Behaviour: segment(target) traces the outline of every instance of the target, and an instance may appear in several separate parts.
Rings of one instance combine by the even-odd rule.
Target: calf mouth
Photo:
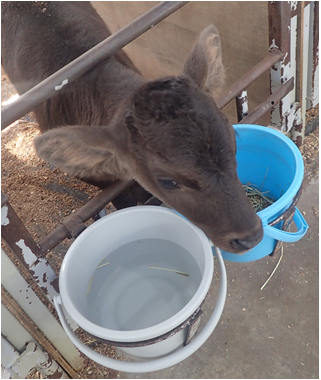
[[[229,233],[231,234],[225,235],[215,234],[215,236],[211,237],[212,233],[209,233],[208,235],[216,246],[225,251],[235,254],[243,254],[254,248],[256,246],[263,240],[264,233],[261,220],[258,216],[258,222],[256,228],[249,233],[245,234],[235,234]]]
[[[230,240],[229,244],[232,248],[233,249],[232,253],[243,254],[250,250],[259,244],[262,240],[264,235],[262,226],[261,228],[257,230],[255,234],[248,236],[250,237],[239,239],[234,239]]]

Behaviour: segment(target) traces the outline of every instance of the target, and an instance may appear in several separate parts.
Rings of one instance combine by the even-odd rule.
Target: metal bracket
[[[83,222],[78,215],[74,214],[72,214],[67,217],[61,222],[67,229],[70,233],[70,237],[68,238],[72,238],[71,237],[76,239],[86,228],[85,224]]]
[[[282,221],[285,221],[284,222],[281,229],[283,231],[287,231],[292,221],[294,213],[295,213],[295,208],[300,198],[302,191],[302,184],[299,190],[293,199],[293,201],[291,205],[283,214],[273,221],[269,223],[270,226],[274,226]],[[269,256],[272,256],[282,247],[283,243],[282,241],[277,241],[277,243],[273,251]]]
[[[191,342],[194,338],[195,337],[199,327],[201,319],[202,314],[203,316],[203,312],[200,308],[197,313],[190,319],[190,322],[188,328],[187,336],[185,342],[185,346]]]
[[[34,368],[40,371],[46,378],[61,379],[61,378],[66,379],[70,377],[67,374],[59,365],[53,358],[49,357],[48,353],[42,350],[38,344],[34,342],[29,342],[26,347],[26,350],[22,354],[17,356],[15,361],[11,365],[7,371],[13,375],[18,375],[18,378],[25,378],[30,372]]]
[[[170,331],[162,335],[148,340],[137,342],[117,342],[103,339],[94,335],[90,334],[93,337],[99,342],[106,343],[113,346],[118,347],[125,347],[129,348],[136,347],[141,347],[146,346],[160,342],[167,339],[171,337],[183,329],[188,326],[188,331],[187,336],[183,345],[187,345],[195,336],[200,322],[200,318],[203,313],[201,309],[203,305],[206,298],[205,298],[193,314],[190,316],[182,323]]]

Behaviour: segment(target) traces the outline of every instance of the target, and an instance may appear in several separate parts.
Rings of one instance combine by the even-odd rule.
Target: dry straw
[[[269,206],[275,202],[274,200],[267,196],[265,195],[270,192],[268,191],[262,192],[249,184],[243,185],[243,187],[246,194],[249,199],[254,210],[257,212],[261,211]]]

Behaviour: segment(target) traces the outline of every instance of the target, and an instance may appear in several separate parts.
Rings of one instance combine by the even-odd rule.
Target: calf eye
[[[164,187],[170,189],[175,189],[179,187],[178,181],[177,183],[175,180],[159,179],[159,183]]]

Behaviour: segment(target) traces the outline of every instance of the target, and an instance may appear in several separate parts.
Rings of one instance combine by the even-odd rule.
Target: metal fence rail
[[[217,104],[220,109],[227,105],[227,104],[237,96],[260,76],[267,70],[271,68],[276,62],[280,61],[283,57],[283,53],[277,49],[273,51],[265,58],[256,65],[236,82],[231,86],[227,89],[217,102]]]
[[[240,120],[240,123],[245,124],[253,124],[279,103],[281,99],[283,99],[294,87],[294,77],[292,77],[283,85],[276,91],[272,94],[264,101],[259,105],[250,113],[245,117]]]
[[[189,2],[187,1],[164,1],[159,4],[106,39],[70,63],[34,87],[19,97],[16,101],[2,109],[1,114],[1,129],[3,129],[32,110],[44,101],[55,95],[61,89],[85,73],[94,66],[101,61],[108,58],[122,48],[167,17]]]
[[[40,257],[45,257],[45,255],[67,237],[72,237],[76,238],[84,229],[84,222],[94,216],[119,194],[129,186],[133,181],[115,181],[115,182],[99,193],[78,210],[74,213],[65,218],[57,228],[49,233],[49,234],[38,243],[40,250]]]

